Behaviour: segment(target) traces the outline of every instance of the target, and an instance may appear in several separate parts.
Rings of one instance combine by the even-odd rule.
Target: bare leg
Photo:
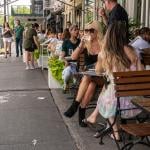
[[[25,59],[26,65],[26,69],[29,69],[29,52],[27,51],[25,51]]]
[[[91,77],[87,76],[83,76],[82,80],[80,84],[76,98],[76,101],[81,102],[82,99],[85,94],[85,92],[86,92],[90,82],[91,82]]]
[[[34,63],[34,53],[32,52],[30,52],[30,55],[31,67],[33,70],[35,68]]]
[[[90,82],[85,94],[84,95],[84,96],[81,103],[81,107],[84,108],[86,107],[91,100],[94,94],[96,86],[96,83],[94,82]]]
[[[97,119],[98,114],[99,116],[98,106],[97,106],[92,113],[87,119],[87,121],[91,123],[95,123]]]
[[[5,56],[6,59],[7,57],[7,42],[5,40],[4,44]]]
[[[8,46],[9,56],[11,56],[11,42],[8,42]]]
[[[118,129],[117,123],[115,123],[113,127],[114,134],[116,139],[119,140],[120,139]],[[110,123],[112,124],[114,121],[114,117],[110,117],[109,120]],[[113,134],[112,136],[111,134],[112,138],[114,138]]]

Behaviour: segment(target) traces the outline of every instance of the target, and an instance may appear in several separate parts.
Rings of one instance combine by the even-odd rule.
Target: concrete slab
[[[23,63],[17,63],[17,62],[15,63],[1,64],[0,67],[1,72],[0,77],[0,91],[3,91],[8,90],[6,91],[13,90],[21,90],[44,89],[48,89],[47,81],[44,80],[41,69],[29,70],[25,70],[25,65],[24,67]]]
[[[0,77],[0,150],[59,150],[63,149],[68,150],[77,150],[76,145],[69,132],[55,104],[52,96],[48,88],[47,82],[44,77],[40,69],[32,70],[25,70],[21,58],[15,59],[14,58],[5,60],[0,58],[0,68],[1,72]],[[36,143],[35,148],[33,143]]]
[[[45,142],[49,145],[53,142],[53,146],[58,144],[60,145],[69,142],[71,143],[71,138],[64,123],[64,122],[60,116],[58,111],[49,92],[49,91],[36,91],[32,92],[10,92],[12,93],[1,92],[0,101],[0,121],[1,119],[0,128],[0,146],[3,145],[11,145],[26,144],[31,143],[35,139],[40,143]],[[71,145],[74,145],[73,141]]]
[[[77,146],[80,150],[110,150],[112,149],[117,150],[117,148],[115,142],[108,136],[104,137],[104,145],[99,145],[99,139],[94,138],[93,135],[95,134],[96,130],[97,129],[93,129],[86,127],[88,128],[81,128],[78,124],[78,113],[77,113],[71,118],[67,118],[62,114],[65,112],[72,102],[73,101],[66,98],[70,95],[66,94],[62,94],[62,90],[58,90],[55,89],[51,90],[54,100],[59,109],[62,116],[71,134],[74,139]],[[138,145],[133,148],[133,150],[147,150],[150,149],[142,145]],[[90,114],[93,109],[89,110],[86,113],[87,117]],[[99,118],[100,122],[104,120],[101,117]],[[122,144],[121,142],[120,144]]]

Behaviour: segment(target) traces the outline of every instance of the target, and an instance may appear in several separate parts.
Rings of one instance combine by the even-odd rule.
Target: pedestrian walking
[[[14,32],[15,30],[15,35],[16,49],[16,57],[19,57],[19,51],[20,49],[20,54],[23,55],[22,48],[23,39],[23,35],[24,27],[21,25],[20,20],[16,20],[16,26]]]
[[[25,59],[26,63],[26,70],[30,69],[34,69],[35,68],[34,63],[34,50],[38,48],[39,50],[39,43],[37,33],[37,29],[38,31],[39,25],[36,23],[35,22],[32,26],[32,28],[27,29],[24,35],[25,38],[24,39],[25,56],[26,60]],[[31,62],[30,64],[28,63]]]
[[[11,50],[12,36],[13,33],[11,28],[10,27],[8,22],[5,22],[3,26],[3,39],[5,54],[5,58],[7,58],[7,53],[8,53],[10,57],[11,55]]]

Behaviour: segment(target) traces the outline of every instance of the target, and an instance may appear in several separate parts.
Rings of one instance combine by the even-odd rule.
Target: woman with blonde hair
[[[77,60],[82,52],[85,56],[85,66],[88,68],[94,68],[95,64],[97,60],[98,53],[99,53],[101,49],[101,45],[103,37],[103,34],[100,22],[96,21],[92,21],[94,22],[89,23],[86,28],[87,33],[88,34],[83,36],[79,45],[75,50],[72,55],[72,59],[75,60]],[[92,78],[91,76],[85,75],[84,75],[80,84],[77,95],[75,99],[71,105],[64,114],[65,116],[70,118],[71,117],[77,112],[78,108],[79,107],[79,125],[82,127],[86,127],[87,125],[82,121],[85,117],[85,112],[87,104],[89,103],[92,98],[93,95],[95,90],[96,84]],[[80,105],[80,108],[79,106]]]
[[[8,22],[5,22],[3,26],[3,38],[5,53],[5,58],[7,58],[7,49],[9,53],[9,56],[11,56],[11,47],[12,37],[12,33],[13,33],[10,27]]]
[[[96,73],[98,74],[106,72],[105,73],[107,77],[108,77],[109,81],[108,85],[103,87],[102,91],[99,96],[97,106],[95,110],[93,112],[88,118],[84,120],[84,122],[91,123],[95,123],[96,121],[96,117],[97,117],[99,113],[105,118],[109,119],[110,123],[113,123],[116,111],[117,103],[117,99],[115,96],[115,92],[113,80],[113,72],[130,71],[130,70],[134,71],[143,69],[140,60],[137,55],[134,49],[126,43],[126,36],[124,28],[124,24],[120,22],[115,22],[109,26],[104,39],[104,46],[103,44],[100,54],[99,52],[98,61],[96,67]],[[120,103],[121,108],[125,108],[125,109],[134,107],[130,101],[133,97],[122,97]],[[133,117],[137,115],[140,112],[137,110],[133,110],[131,111],[123,111],[122,117],[126,118]],[[118,128],[116,123],[113,127],[113,131],[116,139],[119,140],[120,138],[118,132]],[[114,138],[112,134],[111,136],[113,138]]]

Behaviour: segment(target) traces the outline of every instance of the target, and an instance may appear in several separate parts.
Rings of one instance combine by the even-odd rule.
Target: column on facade
[[[97,20],[97,13],[96,15],[97,11],[97,0],[94,0],[93,13],[94,11],[93,20]]]
[[[75,10],[76,6],[76,0],[73,0],[73,4],[71,5],[73,5],[72,10],[72,23],[75,24],[76,22],[76,20]]]
[[[136,14],[136,8],[135,10],[136,6],[135,8],[135,3],[137,3],[137,0],[131,0],[133,1],[129,0],[126,0],[126,9],[128,13],[130,19],[131,18],[135,18]]]
[[[145,12],[146,0],[142,0],[141,11],[141,20],[142,26],[145,25]]]
[[[145,26],[148,26],[146,27],[150,26],[150,0],[146,0],[146,12],[145,19],[146,17],[145,22]]]
[[[81,24],[82,29],[84,29],[85,19],[85,0],[82,0],[82,26]]]

